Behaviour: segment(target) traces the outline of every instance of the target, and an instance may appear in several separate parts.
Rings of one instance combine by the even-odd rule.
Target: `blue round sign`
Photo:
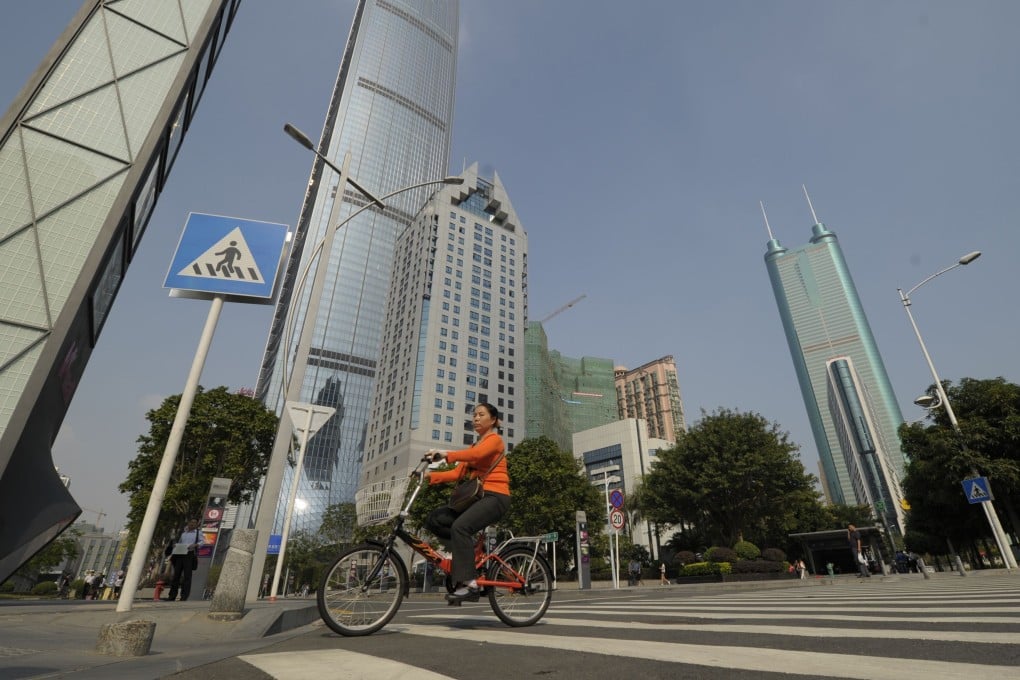
[[[611,491],[609,497],[611,505],[615,508],[618,509],[622,508],[624,503],[624,495],[622,491],[618,489],[614,489],[616,490]]]

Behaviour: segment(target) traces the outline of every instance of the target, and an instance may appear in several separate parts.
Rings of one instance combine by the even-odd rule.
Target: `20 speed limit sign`
[[[610,522],[611,526],[615,529],[619,529],[623,528],[625,521],[625,517],[623,512],[618,509],[614,509],[610,514]]]

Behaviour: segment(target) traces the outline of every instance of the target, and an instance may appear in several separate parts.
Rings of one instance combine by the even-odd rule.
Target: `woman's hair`
[[[502,434],[502,427],[500,423],[500,414],[497,408],[489,402],[482,402],[475,406],[485,408],[491,417],[496,421],[494,429],[495,429],[497,433]]]

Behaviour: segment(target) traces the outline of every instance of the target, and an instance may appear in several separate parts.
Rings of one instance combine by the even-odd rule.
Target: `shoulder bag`
[[[447,506],[456,512],[461,513],[479,500],[484,497],[484,480],[492,471],[504,456],[505,452],[500,454],[486,473],[480,477],[474,477],[460,482],[453,490],[449,500]]]

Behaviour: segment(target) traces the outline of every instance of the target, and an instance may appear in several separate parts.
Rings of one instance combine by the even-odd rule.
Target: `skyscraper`
[[[880,355],[835,234],[819,222],[814,225],[809,243],[792,251],[781,246],[770,231],[765,260],[820,458],[821,477],[826,481],[826,496],[836,504],[869,504],[888,526],[904,527],[899,482],[905,463],[897,431],[903,419]]]
[[[11,106],[0,124],[0,465],[0,581],[62,531],[81,512],[53,467],[50,450],[124,276],[135,254],[217,60],[240,0],[197,0],[182,3],[86,1]]]
[[[503,435],[509,450],[523,438],[524,323],[527,313],[527,238],[498,175],[490,181],[478,176],[475,164],[461,175],[464,184],[442,187],[398,239],[393,274],[386,311],[378,384],[373,401],[362,480],[363,485],[407,475],[427,449],[463,449],[476,441],[472,417],[476,403],[489,402],[499,409],[503,422]]]
[[[308,442],[299,494],[307,510],[296,515],[293,530],[316,530],[328,505],[353,499],[365,450],[371,397],[378,373],[385,301],[389,289],[395,239],[414,218],[431,191],[427,187],[398,193],[385,200],[386,209],[372,207],[350,221],[338,232],[333,249],[315,262],[328,268],[323,298],[310,301],[310,286],[300,285],[315,247],[331,229],[367,203],[364,196],[346,186],[338,189],[338,176],[316,159],[298,221],[294,245],[271,328],[255,395],[281,413],[285,396],[283,385],[292,369],[297,332],[307,312],[314,315],[314,324],[300,399],[336,408],[336,415]],[[318,145],[319,152],[340,164],[346,152],[352,153],[350,176],[379,197],[414,184],[442,178],[447,170],[453,115],[459,8],[457,0],[359,0]],[[276,498],[262,498],[260,502],[277,504],[275,531],[281,528],[284,509]],[[285,498],[293,471],[288,466],[280,498]]]
[[[666,356],[631,370],[621,367],[615,368],[615,381],[618,410],[620,418],[637,418],[646,419],[649,437],[673,441],[687,429],[674,358]]]

